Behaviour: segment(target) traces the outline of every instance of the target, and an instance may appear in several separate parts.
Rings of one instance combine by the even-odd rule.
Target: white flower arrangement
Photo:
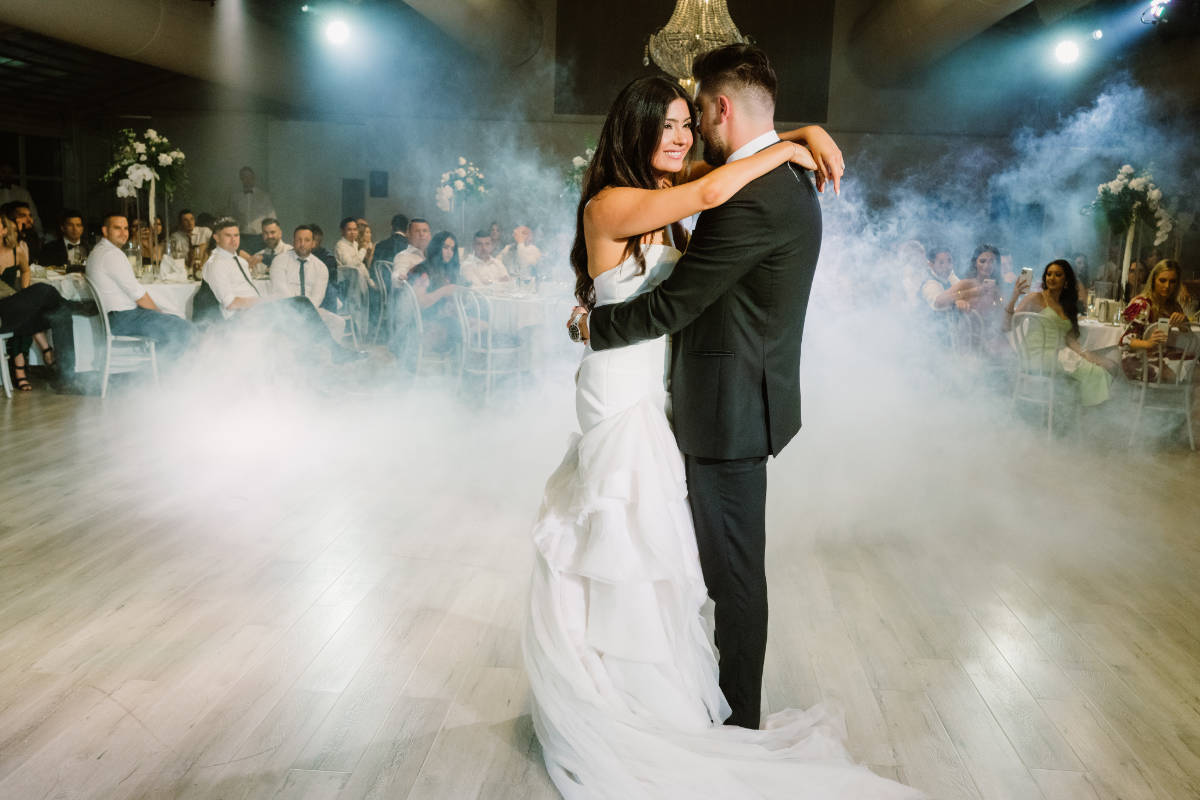
[[[581,154],[573,157],[570,165],[566,170],[564,178],[565,184],[564,195],[578,195],[582,190],[583,177],[595,154],[595,147],[589,147]]]
[[[132,129],[122,129],[118,134],[118,140],[114,147],[112,162],[101,178],[102,182],[116,185],[117,196],[123,198],[136,196],[136,191],[152,180],[160,184],[169,197],[186,181],[185,158],[184,153],[171,145],[167,138],[152,128],[146,130],[140,138]]]
[[[1125,232],[1138,218],[1156,230],[1154,245],[1161,245],[1166,241],[1173,228],[1173,222],[1163,203],[1163,192],[1154,184],[1152,174],[1147,170],[1137,173],[1131,165],[1127,164],[1120,167],[1114,180],[1098,185],[1098,195],[1089,208],[1102,214],[1114,232]]]
[[[461,155],[457,160],[457,166],[441,174],[441,181],[435,193],[436,206],[443,211],[448,212],[454,208],[456,199],[461,195],[464,200],[471,195],[485,196],[488,192],[485,181],[485,174],[474,164]]]

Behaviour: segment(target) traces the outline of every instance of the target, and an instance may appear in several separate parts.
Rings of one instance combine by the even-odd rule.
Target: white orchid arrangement
[[[457,166],[442,174],[440,184],[435,193],[436,206],[443,211],[448,212],[454,208],[456,198],[460,196],[465,198],[473,194],[484,197],[488,192],[485,181],[485,175],[475,164],[460,156],[457,161]]]
[[[1138,173],[1130,164],[1124,164],[1118,171],[1114,180],[1098,185],[1098,194],[1091,206],[1092,211],[1099,211],[1114,231],[1123,232],[1139,219],[1156,230],[1154,245],[1161,245],[1166,241],[1173,228],[1173,222],[1163,203],[1163,192],[1153,181],[1153,177],[1147,169]]]
[[[116,193],[119,198],[135,197],[138,190],[151,181],[159,182],[169,197],[186,181],[185,155],[154,129],[150,127],[140,136],[130,129],[122,129],[114,146],[112,162],[100,179],[105,183],[116,183]]]
[[[566,193],[576,195],[582,191],[583,177],[595,154],[595,147],[587,147],[582,155],[577,155],[572,158],[571,163],[565,174]]]

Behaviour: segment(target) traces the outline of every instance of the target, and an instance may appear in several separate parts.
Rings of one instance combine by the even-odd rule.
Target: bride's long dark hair
[[[593,158],[582,179],[582,191],[577,210],[577,229],[570,257],[576,276],[576,295],[579,303],[589,309],[595,306],[595,288],[588,270],[588,260],[584,230],[584,210],[590,199],[606,187],[660,188],[650,163],[661,142],[668,108],[675,99],[685,100],[694,127],[695,107],[679,83],[656,76],[636,79],[624,87],[613,102],[603,126]],[[625,257],[634,256],[639,266],[639,275],[647,268],[640,241],[648,232],[627,239]],[[676,242],[682,243],[684,234],[682,227],[675,223],[671,226]]]

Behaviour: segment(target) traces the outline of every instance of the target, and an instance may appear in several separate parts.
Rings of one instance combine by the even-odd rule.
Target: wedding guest
[[[456,312],[451,299],[460,287],[448,281],[444,271],[431,268],[430,261],[424,261],[409,270],[407,282],[412,287],[420,307],[424,336],[423,346],[435,353],[443,353],[453,349],[462,338]],[[397,332],[404,331],[403,326],[397,326]]]
[[[1096,278],[1090,266],[1089,260],[1086,254],[1082,252],[1078,252],[1072,256],[1072,263],[1075,269],[1081,293],[1081,299],[1086,300],[1088,291],[1093,288]]]
[[[73,209],[65,209],[59,217],[59,236],[46,244],[42,252],[41,261],[44,266],[66,267],[68,272],[81,272],[87,257],[87,248],[83,241],[84,225],[81,213]]]
[[[337,284],[333,279],[337,274],[337,263],[334,254],[323,246],[323,230],[317,223],[310,223],[309,227],[313,230],[314,244],[312,252],[326,267],[331,280],[327,286],[326,294],[321,307],[336,313],[341,298]]]
[[[499,257],[509,274],[523,278],[530,278],[536,276],[537,266],[542,257],[542,251],[533,244],[533,234],[532,229],[524,225],[520,225],[513,229],[513,243],[508,245],[500,252]]]
[[[36,220],[31,202],[20,200],[13,200],[0,206],[0,212],[12,222],[15,223],[18,240],[25,245],[31,263],[38,263],[41,250],[41,238],[36,226]]]
[[[461,276],[468,286],[479,286],[512,280],[501,261],[494,256],[494,242],[488,232],[480,230],[474,234],[473,251],[461,260]]]
[[[974,250],[964,278],[972,281],[978,286],[978,292],[970,305],[976,310],[980,311],[999,306],[1001,302],[1002,280],[999,275],[1000,250],[994,246],[983,243]]]
[[[239,172],[240,188],[236,188],[231,191],[226,206],[227,214],[238,222],[242,247],[248,252],[256,252],[262,248],[261,230],[264,219],[278,217],[269,193],[257,184],[257,178],[253,168],[244,165]]]
[[[11,202],[19,202],[29,209],[33,228],[36,233],[40,234],[43,229],[36,205],[28,189],[18,183],[15,169],[10,162],[0,162],[0,206],[6,205]]]
[[[300,225],[294,230],[292,247],[278,255],[272,263],[270,278],[271,297],[278,298],[303,297],[311,302],[334,338],[340,340],[345,334],[345,320],[326,308],[322,308],[329,281],[329,269],[313,252],[316,239],[311,225]]]
[[[237,253],[240,239],[237,220],[225,218],[214,223],[214,237],[216,248],[204,266],[203,276],[217,302],[222,317],[269,337],[283,334],[315,349],[327,348],[335,364],[360,358],[365,354],[344,349],[333,339],[311,301],[305,297],[271,298],[250,279],[248,266]]]
[[[493,241],[493,252],[500,252],[504,246],[502,230],[498,222],[494,221],[489,225],[489,234]]]
[[[965,312],[971,310],[971,304],[979,294],[979,288],[973,280],[960,280],[954,272],[952,255],[949,249],[944,247],[934,247],[919,294],[929,309],[940,314],[954,310]]]
[[[425,262],[427,272],[435,289],[447,284],[462,284],[461,267],[458,253],[457,240],[450,231],[442,231],[435,235],[426,249],[426,257]]]
[[[372,232],[369,222],[363,217],[357,218],[358,232],[358,245],[360,249],[365,251],[364,263],[369,268],[373,261],[375,250],[375,244],[373,239]]]
[[[409,223],[407,237],[409,244],[408,248],[395,257],[393,267],[393,285],[397,286],[404,281],[410,269],[426,259],[425,252],[432,238],[432,231],[427,220],[420,218],[412,218]]]
[[[409,224],[409,218],[401,213],[396,213],[391,220],[391,236],[377,243],[374,255],[375,259],[392,262],[397,255],[405,251],[408,247],[407,231]]]
[[[929,261],[925,246],[918,240],[913,239],[903,242],[897,249],[897,259],[899,266],[899,281],[895,284],[896,290],[888,293],[891,299],[898,299],[901,307],[908,310],[916,307],[920,296],[919,291],[925,274],[929,268]]]
[[[184,208],[177,216],[177,227],[170,237],[170,252],[176,258],[184,260],[191,274],[197,273],[208,256],[208,245],[211,238],[211,228],[199,226],[197,216],[189,209]]]
[[[263,220],[261,228],[261,236],[263,247],[252,255],[245,252],[239,253],[249,264],[254,271],[264,275],[268,273],[275,258],[293,247],[282,241],[282,230],[278,220],[272,217],[268,217]]]
[[[1103,359],[1083,349],[1079,340],[1077,281],[1070,263],[1064,259],[1058,259],[1045,266],[1042,276],[1042,290],[1032,293],[1016,306],[1016,301],[1028,288],[1026,278],[1020,278],[1005,309],[1005,330],[1011,330],[1014,313],[1033,313],[1041,315],[1057,333],[1055,337],[1046,336],[1044,327],[1033,329],[1025,339],[1026,355],[1035,360],[1040,360],[1045,370],[1053,368],[1063,344],[1077,356],[1073,367],[1063,366],[1064,374],[1079,384],[1080,400],[1083,408],[1098,406],[1108,399],[1112,378],[1108,370],[1110,365]]]
[[[367,269],[367,250],[359,246],[358,235],[358,222],[356,218],[346,217],[340,222],[340,230],[342,235],[335,245],[334,253],[339,269],[352,270],[358,274],[360,287],[374,288],[375,284]],[[345,276],[339,275],[339,280]]]
[[[29,250],[26,242],[20,240],[20,230],[16,222],[6,214],[2,215],[4,227],[4,234],[0,241],[0,279],[14,289],[20,289],[29,287],[31,277]]]
[[[1130,302],[1121,315],[1127,326],[1119,342],[1122,350],[1121,366],[1127,377],[1140,381],[1143,361],[1142,353],[1163,346],[1162,381],[1175,381],[1175,371],[1181,368],[1182,350],[1168,344],[1169,333],[1160,329],[1146,336],[1146,330],[1149,325],[1165,318],[1170,328],[1185,332],[1191,329],[1180,300],[1182,270],[1178,261],[1164,258],[1153,267],[1143,288]],[[1158,373],[1158,359],[1149,359],[1148,367],[1150,380],[1156,380]]]
[[[131,266],[122,248],[130,236],[127,218],[119,214],[107,214],[101,229],[102,237],[86,261],[86,273],[108,314],[111,329],[114,335],[147,337],[155,342],[157,354],[169,363],[177,360],[193,341],[195,329],[191,322],[178,316],[163,312],[135,277]]]

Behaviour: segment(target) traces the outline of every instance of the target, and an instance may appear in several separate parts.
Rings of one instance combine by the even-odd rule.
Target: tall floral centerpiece
[[[1163,194],[1153,181],[1153,177],[1147,169],[1137,173],[1131,165],[1127,164],[1120,167],[1114,179],[1098,186],[1098,193],[1090,208],[1095,212],[1100,213],[1113,231],[1126,233],[1126,239],[1122,269],[1122,287],[1128,282],[1136,225],[1140,220],[1155,230],[1154,246],[1164,244],[1173,228],[1173,223],[1163,203]]]
[[[442,174],[440,183],[435,193],[435,200],[438,208],[445,212],[453,212],[457,207],[460,217],[460,227],[459,236],[464,237],[468,235],[466,228],[466,208],[468,200],[472,197],[483,197],[488,194],[484,173],[472,162],[461,156],[457,160],[457,166]]]
[[[595,154],[595,147],[587,147],[582,154],[574,156],[565,171],[564,180],[564,196],[577,201],[582,191],[583,177]]]
[[[139,191],[145,186],[148,196],[148,223],[152,231],[157,207],[157,190],[161,183],[164,196],[164,233],[169,237],[167,200],[186,181],[185,155],[152,127],[140,135],[127,128],[119,131],[110,165],[101,178],[102,182],[115,184],[117,198],[134,198],[140,204]]]

